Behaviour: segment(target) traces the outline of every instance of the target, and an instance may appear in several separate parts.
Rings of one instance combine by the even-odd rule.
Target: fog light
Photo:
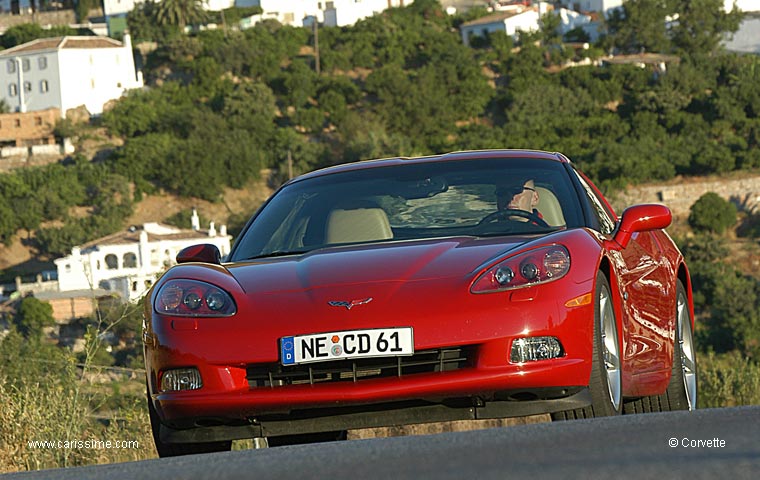
[[[563,349],[558,339],[554,337],[528,337],[515,339],[512,344],[510,359],[511,363],[520,363],[557,358],[563,355]]]
[[[161,391],[167,392],[170,391],[179,391],[200,389],[202,386],[202,380],[199,371],[195,368],[182,368],[165,371],[161,379]]]

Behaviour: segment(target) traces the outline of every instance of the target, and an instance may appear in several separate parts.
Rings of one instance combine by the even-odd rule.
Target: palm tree
[[[206,19],[206,12],[203,7],[206,0],[161,0],[156,2],[156,20],[159,25],[177,25],[182,31],[189,24],[198,23]]]

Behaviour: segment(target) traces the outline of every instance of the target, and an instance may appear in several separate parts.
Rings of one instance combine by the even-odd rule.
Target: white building
[[[102,0],[104,16],[107,18],[113,16],[125,15],[133,10],[135,6],[144,3],[146,0]],[[204,10],[211,11],[218,11],[235,6],[235,0],[205,0],[202,4]]]
[[[144,3],[145,0],[102,0],[103,8],[103,12],[106,19],[111,16],[125,15],[133,10],[135,6]]]
[[[382,12],[388,8],[404,6],[405,0],[335,0],[331,1],[317,0],[236,0],[235,7],[248,7],[257,6],[262,9],[262,14],[252,17],[249,24],[254,25],[262,20],[274,19],[283,24],[298,27],[310,25],[314,20],[329,27],[339,27],[353,25],[358,21]],[[406,0],[406,4],[410,4],[412,0]]]
[[[140,299],[155,281],[158,275],[176,263],[176,255],[182,249],[188,246],[204,243],[216,244],[223,257],[230,252],[231,236],[226,233],[226,226],[222,226],[217,233],[212,222],[208,231],[182,229],[156,223],[147,223],[140,227],[133,227],[126,231],[117,233],[73,248],[71,255],[55,260],[58,274],[59,292],[99,289],[119,293],[125,300],[134,301]]]
[[[735,4],[743,12],[756,12],[760,11],[760,0],[724,0],[725,8],[725,12],[730,12],[733,8]]]
[[[611,11],[621,7],[625,0],[573,0],[568,4],[577,11],[586,12],[596,12],[603,13],[605,17],[609,15]]]
[[[516,39],[520,31],[529,32],[539,30],[540,26],[539,22],[540,16],[539,9],[535,8],[521,8],[517,9],[497,12],[463,24],[460,27],[460,32],[464,45],[469,46],[470,40],[474,37],[485,37],[493,33],[502,33]]]
[[[72,36],[38,39],[0,52],[0,96],[11,108],[21,112],[42,110],[54,107],[60,109],[63,118],[68,110],[84,105],[92,116],[101,114],[106,103],[120,97],[128,90],[143,87],[141,72],[136,72],[130,36],[125,34],[123,43],[107,37],[86,37]]]

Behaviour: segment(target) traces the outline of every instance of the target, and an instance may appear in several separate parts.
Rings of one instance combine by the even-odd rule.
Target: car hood
[[[311,289],[363,284],[397,282],[410,282],[455,277],[462,278],[477,272],[481,267],[536,237],[487,238],[457,237],[422,241],[405,241],[356,246],[336,247],[316,250],[305,254],[245,262],[226,266],[245,292],[260,294],[305,291]]]

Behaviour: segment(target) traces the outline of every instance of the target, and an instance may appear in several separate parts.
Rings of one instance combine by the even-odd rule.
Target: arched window
[[[105,261],[107,269],[112,270],[118,269],[118,259],[116,255],[112,254],[108,254],[105,258]]]
[[[136,268],[137,266],[137,259],[135,254],[130,252],[129,253],[125,253],[123,257],[123,268]]]

